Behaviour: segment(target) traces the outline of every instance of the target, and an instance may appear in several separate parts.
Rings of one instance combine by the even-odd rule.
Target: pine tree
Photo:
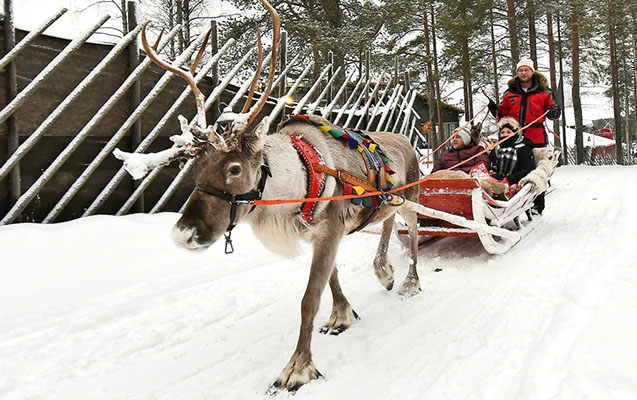
[[[575,133],[576,159],[577,164],[583,163],[584,159],[583,130],[583,119],[580,92],[580,61],[579,28],[578,19],[581,12],[582,5],[575,1],[570,2],[570,25],[572,41],[571,40],[572,50],[572,95],[575,118],[576,134]]]
[[[548,42],[549,62],[549,69],[550,81],[551,87],[553,91],[557,90],[556,68],[554,36],[553,35],[553,20],[551,11],[546,11],[547,37]],[[553,132],[559,132],[559,123],[556,119],[553,123]],[[559,136],[555,142],[555,146],[559,148],[560,146],[560,141]],[[561,107],[564,107],[564,104],[560,104]],[[562,161],[563,163],[565,159],[563,157]],[[565,157],[566,153],[561,156]]]
[[[517,26],[517,20],[515,8],[514,0],[507,0],[507,14],[508,28],[510,44],[512,65],[512,73],[515,74],[515,65],[520,61],[520,55],[518,46],[517,33],[518,35]]]
[[[440,136],[441,131],[437,127],[440,118],[439,115],[439,106],[437,93],[434,90],[434,74],[432,68],[432,54],[430,44],[432,40],[430,33],[428,17],[428,11],[426,8],[423,12],[423,30],[426,52],[427,83],[428,103],[429,116],[430,120],[429,136],[432,143],[432,148],[438,148],[440,141],[441,143]],[[439,158],[439,154],[435,152],[433,162],[436,163]]]
[[[498,59],[496,47],[495,32],[494,25],[493,8],[489,12],[489,24],[491,39],[491,58],[493,66],[493,85],[495,100],[493,101],[498,102],[499,100],[499,82],[498,63]]]
[[[526,11],[528,18],[529,45],[530,51],[530,57],[533,61],[535,66],[538,66],[537,42],[536,21],[536,12],[537,14],[536,6],[534,0],[526,0]]]
[[[632,30],[631,34],[632,38],[632,44],[633,74],[633,121],[633,126],[632,130],[633,134],[633,140],[637,142],[637,4],[633,4],[631,8],[631,22]],[[630,145],[630,138],[629,143]],[[629,153],[630,155],[630,148]]]
[[[615,2],[611,0],[607,0],[607,23],[609,42],[610,61],[611,69],[612,91],[614,114],[615,137],[616,145],[616,155],[618,164],[623,164],[622,133],[622,126],[621,113],[620,98],[618,78],[618,74],[617,45],[615,32],[616,26],[616,14],[617,6]]]
[[[463,83],[463,92],[466,120],[470,120],[474,114],[473,103],[474,83],[476,88],[480,87],[491,82],[490,48],[488,39],[490,32],[488,22],[488,12],[491,8],[492,2],[488,0],[471,1],[466,0],[447,1],[437,9],[438,18],[441,29],[441,38],[446,45],[444,53],[451,63],[447,72],[447,78],[454,79],[461,79]]]
[[[400,7],[389,7],[369,1],[360,2],[356,0],[309,0],[301,2],[292,2],[281,0],[269,1],[280,15],[283,28],[288,32],[290,52],[295,54],[309,48],[315,63],[315,77],[326,63],[328,51],[333,51],[335,66],[350,66],[359,64],[366,49],[370,49],[389,19],[394,19],[401,14]],[[231,19],[223,25],[229,37],[240,38],[249,30],[253,19],[262,22],[270,21],[267,12],[258,4],[251,0],[232,0],[231,2],[241,11],[241,15]],[[248,38],[254,37],[248,33]],[[246,15],[254,16],[249,19]]]

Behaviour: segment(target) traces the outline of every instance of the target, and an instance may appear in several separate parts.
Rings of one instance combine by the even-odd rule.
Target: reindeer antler
[[[273,23],[273,37],[272,52],[270,60],[270,65],[267,88],[266,89],[255,106],[251,111],[248,121],[248,127],[255,120],[260,112],[263,108],[271,91],[274,78],[277,56],[277,52],[280,34],[280,30],[281,24],[279,15],[273,7],[265,0],[260,0],[261,2],[267,9],[271,15]],[[259,73],[260,67],[255,74]],[[255,81],[258,77],[257,74]],[[259,42],[260,44],[260,37]]]
[[[211,29],[206,33],[203,43],[193,63],[187,72],[162,60],[157,53],[157,46],[159,39],[152,47],[148,44],[146,36],[146,28],[150,21],[144,22],[141,33],[141,38],[144,49],[151,60],[160,67],[181,77],[188,83],[195,97],[197,106],[197,117],[194,125],[190,126],[184,116],[179,116],[182,134],[171,136],[174,145],[170,148],[159,153],[146,154],[121,152],[118,148],[114,152],[115,157],[124,161],[124,166],[134,179],[138,179],[147,173],[150,169],[167,164],[176,159],[196,157],[203,149],[205,144],[210,144],[219,150],[228,152],[235,148],[243,133],[245,133],[264,106],[273,84],[277,55],[277,49],[280,33],[280,18],[272,6],[266,0],[260,0],[266,7],[272,16],[273,24],[273,42],[267,88],[257,103],[250,112],[246,113],[252,101],[253,94],[257,84],[263,59],[260,33],[257,25],[259,56],[258,67],[252,82],[250,92],[243,111],[238,115],[230,112],[224,117],[225,112],[219,117],[214,126],[207,126],[205,115],[205,98],[197,86],[194,77],[195,70],[202,57]],[[221,128],[221,132],[217,132],[217,127]]]
[[[254,23],[257,31],[258,57],[258,61],[256,70],[250,87],[248,96],[241,112],[244,113],[248,111],[251,105],[253,97],[258,81],[262,67],[263,59],[262,43],[261,38],[261,34],[259,29],[258,24]]]
[[[223,136],[227,145],[226,152],[237,146],[245,133],[250,131],[253,123],[263,108],[271,91],[276,67],[277,51],[280,35],[280,29],[281,25],[279,16],[273,7],[265,0],[260,0],[266,7],[272,16],[273,26],[273,41],[270,59],[270,67],[268,81],[266,89],[262,94],[258,102],[248,111],[252,102],[253,96],[262,67],[263,55],[262,51],[261,34],[257,25],[257,35],[259,55],[258,64],[255,72],[247,99],[242,110],[239,114],[234,113],[231,109],[226,109],[218,118],[213,129],[217,134]]]
[[[187,119],[179,115],[181,135],[171,135],[170,140],[174,142],[172,147],[158,153],[128,153],[117,149],[113,152],[116,158],[124,161],[124,167],[134,179],[138,179],[154,168],[168,164],[176,159],[193,158],[203,151],[208,143],[219,150],[228,151],[232,148],[227,146],[223,137],[215,132],[212,127],[207,126],[205,114],[205,97],[198,88],[194,77],[195,71],[203,55],[211,30],[207,32],[195,59],[187,71],[181,69],[162,60],[157,53],[157,47],[159,40],[152,46],[148,44],[146,36],[146,28],[150,21],[145,21],[142,27],[141,36],[142,44],[149,58],[160,67],[183,78],[187,82],[195,97],[197,106],[197,115],[192,126]]]
[[[208,39],[213,28],[211,27],[207,32],[201,47],[194,61],[191,65],[188,71],[184,71],[171,65],[160,58],[156,51],[159,38],[153,46],[149,46],[146,37],[146,28],[150,21],[147,21],[142,24],[141,39],[143,47],[149,58],[158,66],[183,78],[189,85],[195,97],[197,108],[197,124],[200,129],[204,131],[207,127],[205,113],[205,97],[196,84],[194,77],[194,72],[200,61],[206,46]]]

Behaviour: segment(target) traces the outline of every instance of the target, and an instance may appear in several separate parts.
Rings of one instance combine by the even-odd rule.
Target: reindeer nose
[[[201,246],[195,240],[196,236],[196,232],[195,228],[189,227],[180,226],[180,224],[176,224],[172,229],[171,236],[177,246],[192,250],[196,249]]]

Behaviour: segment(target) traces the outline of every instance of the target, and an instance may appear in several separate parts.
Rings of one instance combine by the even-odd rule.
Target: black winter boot
[[[541,215],[543,211],[545,208],[545,193],[541,193],[540,195],[535,198],[534,203],[533,210],[537,211],[537,213]]]

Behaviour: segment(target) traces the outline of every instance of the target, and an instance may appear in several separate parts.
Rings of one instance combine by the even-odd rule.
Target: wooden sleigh
[[[420,185],[419,205],[414,203],[409,207],[418,212],[418,234],[422,237],[419,244],[424,245],[435,239],[448,236],[477,237],[489,254],[503,254],[519,242],[523,236],[532,230],[539,219],[534,219],[530,210],[536,197],[542,193],[535,184],[525,184],[510,200],[496,200],[483,190],[478,180],[469,178],[465,179],[428,179]],[[553,150],[548,157],[544,157],[550,166],[546,174],[546,179],[550,178],[555,168],[560,150]],[[403,225],[397,229],[399,235],[406,235],[407,231]]]

